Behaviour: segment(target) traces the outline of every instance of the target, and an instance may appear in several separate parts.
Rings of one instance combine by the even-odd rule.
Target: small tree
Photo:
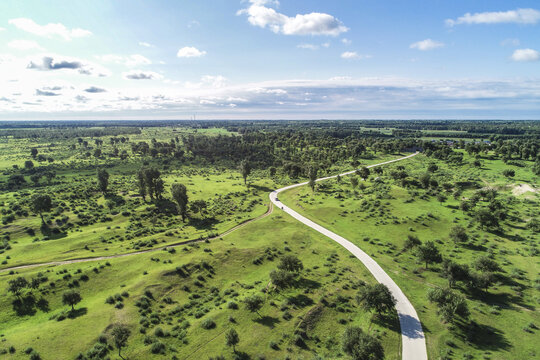
[[[207,208],[207,204],[206,201],[202,200],[196,200],[191,203],[191,210],[195,212],[200,214],[201,216],[203,215],[203,211]]]
[[[109,174],[106,170],[102,169],[98,169],[97,175],[98,181],[98,185],[101,192],[105,194],[107,191],[109,180]]]
[[[457,281],[466,281],[470,279],[470,274],[469,267],[465,264],[463,265],[455,263],[452,261],[444,258],[442,266],[442,274],[448,281],[450,289],[452,288]]]
[[[355,177],[351,177],[350,179],[351,185],[353,189],[357,187],[359,182],[358,183],[358,179]]]
[[[278,269],[284,270],[292,272],[299,272],[303,269],[303,265],[300,259],[293,255],[284,255],[286,256],[282,256],[280,260],[280,264],[278,265]]]
[[[121,324],[117,324],[113,329],[112,332],[113,340],[115,345],[118,350],[118,355],[123,359],[122,355],[121,354],[121,349],[127,345],[127,341],[131,333],[127,326]]]
[[[280,289],[284,289],[289,287],[293,284],[294,278],[294,274],[288,271],[282,270],[273,270],[270,274],[270,279],[272,283],[276,288]]]
[[[264,303],[264,302],[263,298],[257,295],[253,295],[248,297],[244,299],[245,306],[248,311],[257,313],[261,318],[259,311],[262,307]]]
[[[82,299],[82,298],[79,292],[72,290],[63,293],[62,301],[64,305],[68,305],[72,307],[72,312],[74,309],[74,305],[79,303]]]
[[[436,164],[432,163],[429,166],[428,164],[428,169],[427,167],[428,172],[433,173],[437,171],[438,170],[438,166]]]
[[[438,249],[432,241],[428,241],[423,245],[417,246],[417,255],[420,261],[424,262],[427,270],[429,263],[438,263],[442,261],[442,257]]]
[[[49,195],[45,194],[34,194],[31,199],[31,205],[33,212],[40,215],[42,222],[43,226],[45,223],[43,216],[43,212],[49,212],[52,206],[52,201]]]
[[[226,334],[226,346],[231,347],[233,347],[233,352],[237,353],[236,352],[235,346],[239,343],[240,339],[238,334],[235,329],[233,329],[231,328]]]
[[[503,175],[507,178],[511,178],[515,176],[515,171],[512,169],[507,169],[503,171]]]
[[[438,288],[429,289],[427,296],[429,301],[438,305],[438,312],[445,322],[449,323],[456,322],[458,316],[467,319],[470,313],[466,302],[464,298],[448,289]]]
[[[336,177],[336,181],[339,185],[340,184],[342,179],[340,175],[338,174]]]
[[[31,154],[32,158],[36,158],[37,154],[38,154],[38,150],[36,148],[32,148],[31,150]]]
[[[370,174],[370,172],[369,168],[365,167],[363,167],[358,170],[357,171],[357,172],[360,176],[364,180],[368,178]]]
[[[453,227],[452,228],[449,235],[450,239],[454,241],[454,243],[458,244],[459,243],[463,243],[467,241],[468,240],[468,236],[466,230],[461,226],[458,225]]]
[[[309,168],[308,177],[309,175],[309,181],[308,183],[313,193],[315,190],[316,182],[318,170],[317,168],[312,166],[312,167]]]
[[[25,169],[30,169],[34,168],[34,163],[30,160],[26,160],[28,161],[25,161],[24,165]]]
[[[446,196],[444,194],[440,193],[438,193],[436,197],[438,202],[441,204],[447,200]]]
[[[382,345],[377,338],[363,332],[363,330],[359,327],[352,326],[347,328],[343,335],[342,346],[343,351],[354,360],[384,360],[384,351]]]
[[[391,293],[387,286],[383,284],[379,283],[374,285],[367,285],[362,287],[359,291],[356,297],[357,303],[362,305],[366,310],[372,311],[376,311],[380,315],[384,312],[386,313],[392,311],[396,303],[396,300]]]
[[[179,211],[182,217],[182,221],[185,221],[185,219],[187,215],[187,208],[189,199],[187,194],[187,190],[186,186],[182,184],[174,183],[171,187],[171,191],[173,198],[177,203],[178,205]]]
[[[484,272],[497,272],[501,270],[500,266],[496,261],[485,256],[481,256],[483,257],[480,257],[475,260],[473,265],[476,270]]]
[[[251,172],[251,167],[248,161],[244,159],[244,160],[241,161],[239,168],[241,174],[244,180],[245,185],[247,185],[247,179]]]
[[[14,295],[19,298],[21,295],[23,290],[29,286],[29,284],[27,280],[23,277],[18,277],[12,280],[8,281],[8,291],[10,292]]]
[[[146,185],[145,181],[144,172],[142,168],[137,174],[137,185],[139,190],[139,194],[143,199],[143,201],[145,201],[146,193]]]
[[[413,235],[407,235],[407,239],[405,241],[404,246],[404,250],[412,249],[413,248],[422,244],[418,237]]]
[[[496,228],[500,225],[497,218],[492,212],[487,209],[481,209],[476,212],[475,216],[475,220],[479,223],[482,228]]]

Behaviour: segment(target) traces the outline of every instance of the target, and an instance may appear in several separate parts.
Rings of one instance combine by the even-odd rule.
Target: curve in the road
[[[309,184],[306,182],[285,187],[274,191],[270,195],[270,200],[278,207],[299,221],[340,244],[360,260],[373,275],[379,283],[386,285],[397,300],[396,307],[399,319],[402,337],[402,360],[427,360],[427,352],[424,334],[421,323],[413,306],[399,287],[373,258],[351,242],[301,215],[285,205],[278,199],[278,194],[287,190]],[[405,157],[381,163],[368,166],[368,168],[379,166],[407,159],[418,154],[416,153]],[[318,179],[315,181],[322,181],[337,177],[338,175]],[[352,174],[357,170],[353,170],[339,175],[343,176]]]

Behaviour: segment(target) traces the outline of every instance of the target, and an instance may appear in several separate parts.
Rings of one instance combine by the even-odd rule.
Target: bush
[[[207,318],[201,323],[201,327],[208,330],[216,327],[216,324],[213,319],[209,318]]]
[[[165,352],[165,345],[162,343],[158,341],[157,341],[153,343],[152,342],[151,351],[154,354],[164,354]]]
[[[238,304],[236,302],[232,301],[230,301],[227,306],[229,310],[230,309],[231,309],[235,310],[239,308]]]

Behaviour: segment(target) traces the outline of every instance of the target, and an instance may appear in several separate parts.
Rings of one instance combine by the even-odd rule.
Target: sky
[[[0,5],[0,120],[133,119],[517,119],[540,119],[540,3],[536,0],[429,0],[129,0],[1,0]]]

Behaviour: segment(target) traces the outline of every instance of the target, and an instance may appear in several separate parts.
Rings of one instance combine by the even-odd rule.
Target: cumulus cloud
[[[29,40],[12,40],[6,45],[11,48],[19,50],[43,50],[43,49],[37,42]]]
[[[43,71],[71,70],[75,70],[80,74],[97,76],[101,77],[110,75],[107,69],[83,60],[75,58],[58,56],[59,55],[42,55],[37,58],[29,62],[26,69],[31,69]]]
[[[44,25],[39,25],[31,19],[25,18],[15,18],[8,21],[9,24],[13,25],[19,29],[39,36],[49,38],[57,36],[69,41],[75,38],[87,37],[93,34],[90,31],[79,28],[68,29],[67,27],[60,23],[51,23]]]
[[[454,26],[460,24],[493,24],[506,23],[529,24],[535,24],[540,21],[540,11],[530,8],[525,9],[520,9],[505,11],[494,12],[468,13],[456,19],[448,19],[445,21],[448,26]]]
[[[134,67],[148,65],[152,64],[152,61],[140,54],[135,54],[126,56],[111,54],[104,55],[99,55],[95,57],[104,62],[120,64],[124,65],[128,67]]]
[[[246,8],[238,11],[236,15],[248,15],[248,21],[251,25],[263,28],[268,28],[275,33],[279,33],[287,35],[323,35],[336,36],[349,30],[344,24],[333,16],[325,13],[314,12],[307,14],[298,14],[292,17],[280,13],[268,6],[276,6],[280,3],[278,1],[256,0],[250,0],[250,5]]]
[[[187,46],[189,47],[184,47],[178,50],[177,55],[177,57],[182,58],[202,57],[202,56],[206,55],[206,51],[202,51],[194,47],[191,47]]]
[[[133,80],[158,80],[163,78],[163,76],[162,75],[155,72],[150,71],[134,70],[132,71],[123,73],[123,77],[126,79]]]
[[[344,52],[341,54],[341,58],[345,59],[352,60],[366,59],[371,58],[371,55],[363,55],[353,51],[346,51],[348,52]]]
[[[102,93],[107,91],[105,89],[93,86],[84,89],[85,92],[90,93]]]
[[[525,49],[519,49],[515,50],[511,57],[513,61],[520,62],[530,62],[539,61],[540,59],[540,52],[537,51],[533,49],[527,49],[529,48]]]
[[[412,44],[410,46],[411,49],[417,49],[423,51],[431,50],[434,49],[444,47],[444,43],[432,40],[433,39],[424,39],[426,40],[419,41]]]

